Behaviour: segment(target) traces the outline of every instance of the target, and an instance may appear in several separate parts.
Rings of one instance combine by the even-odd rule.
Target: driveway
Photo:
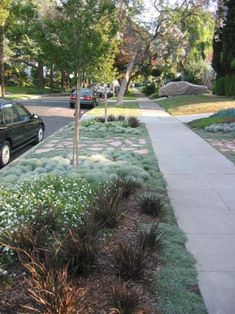
[[[74,109],[69,108],[69,96],[44,96],[40,99],[18,101],[26,106],[28,110],[32,113],[38,114],[43,120],[45,124],[45,138],[52,134],[61,128],[73,121],[74,117]],[[12,156],[12,160],[17,158],[31,148],[34,145],[27,145],[26,147],[17,152]],[[86,109],[82,109],[82,115],[88,110]]]

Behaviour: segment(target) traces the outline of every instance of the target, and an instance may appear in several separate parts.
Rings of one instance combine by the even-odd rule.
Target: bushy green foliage
[[[81,124],[82,128],[80,129],[85,129],[86,131],[93,132],[101,132],[101,133],[105,132],[122,133],[126,133],[130,134],[131,133],[136,134],[140,134],[140,130],[133,130],[133,128],[137,128],[142,124],[136,122],[136,121],[140,121],[135,117],[130,117],[127,119],[123,119],[123,117],[118,117],[112,116],[108,122],[104,124],[103,118],[102,120],[95,118],[97,119],[91,119],[83,120]],[[135,121],[132,123],[130,122]]]
[[[229,97],[234,96],[235,96],[235,75],[226,75],[224,80],[225,95]]]
[[[143,92],[144,93],[148,96],[153,94],[157,92],[158,90],[154,82],[152,82],[144,86],[142,90]]]
[[[156,217],[160,215],[162,210],[164,206],[163,202],[157,193],[151,192],[145,192],[139,195],[138,194],[137,200],[139,205],[142,212],[148,215]]]
[[[0,231],[8,229],[12,230],[26,224],[38,221],[48,220],[53,213],[55,219],[62,230],[68,227],[76,227],[82,215],[84,210],[90,202],[90,197],[92,193],[92,187],[89,183],[77,176],[70,176],[46,175],[37,180],[16,185],[12,188],[1,188],[0,193]]]
[[[184,65],[183,72],[184,70],[184,80],[190,82],[194,84],[202,84],[205,72],[207,70],[207,66],[206,62],[201,59],[200,60],[196,60],[193,58],[192,58],[188,60],[187,61]]]
[[[149,98],[151,99],[155,99],[159,98],[159,92],[156,92],[152,94]]]
[[[216,79],[214,88],[213,92],[214,90],[214,94],[221,96],[225,95],[225,79],[221,77],[221,78]]]
[[[187,239],[185,235],[180,231],[178,227],[166,224],[160,224],[158,230],[164,234],[162,242],[164,248],[159,255],[159,261],[162,266],[156,274],[156,290],[160,299],[159,305],[160,310],[164,313],[169,314],[176,313],[174,314],[189,313],[206,314],[207,312],[204,304],[199,293],[195,292],[197,281],[197,272],[194,265],[195,261],[185,248],[185,244]]]
[[[229,74],[224,77],[222,77],[216,80],[214,88],[214,93],[221,96],[225,95],[229,97],[234,97],[235,95],[235,75],[229,75]]]
[[[235,69],[233,63],[235,56],[235,2],[232,0],[226,0],[226,18],[225,20],[224,6],[223,2],[219,2],[217,16],[219,20],[217,24],[217,29],[215,30],[214,45],[213,49],[214,51],[212,63],[213,67],[217,73],[219,77],[225,77],[226,75],[230,76],[235,74]],[[228,81],[227,93],[230,91],[229,83]],[[223,21],[223,27],[220,26],[222,19]]]

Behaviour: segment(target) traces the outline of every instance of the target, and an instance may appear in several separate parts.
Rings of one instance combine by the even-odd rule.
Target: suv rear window
[[[81,96],[88,96],[92,95],[92,91],[90,90],[81,90]]]

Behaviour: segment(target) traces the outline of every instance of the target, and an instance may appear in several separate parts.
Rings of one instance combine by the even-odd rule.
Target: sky
[[[154,4],[154,0],[143,0],[144,10],[144,11],[141,16],[141,18],[143,21],[144,22],[150,22],[158,15],[156,11],[156,10],[152,4],[153,2]],[[216,7],[215,3],[211,3],[210,8],[211,11],[214,12],[216,8]],[[169,0],[169,3],[172,4],[176,3],[178,1],[176,0]]]

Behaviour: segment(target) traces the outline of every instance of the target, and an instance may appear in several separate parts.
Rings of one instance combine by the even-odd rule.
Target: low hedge
[[[229,97],[234,97],[235,95],[235,75],[227,75],[227,76],[219,78],[216,80],[214,88],[214,93],[217,95],[221,96],[225,95]]]

